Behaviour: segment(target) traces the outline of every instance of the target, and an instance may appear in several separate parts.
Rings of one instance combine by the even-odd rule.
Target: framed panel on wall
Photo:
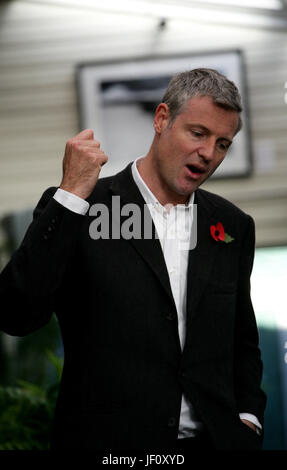
[[[213,68],[224,74],[238,86],[242,97],[244,109],[242,116],[243,120],[243,128],[236,136],[226,158],[211,178],[236,178],[250,175],[252,168],[248,114],[243,55],[241,51],[232,50],[206,53],[112,61],[79,64],[76,70],[80,125],[80,129],[90,128],[94,130],[95,138],[101,142],[101,146],[109,158],[108,162],[103,168],[100,176],[107,176],[121,170],[130,162],[147,153],[154,135],[153,124],[153,119],[155,108],[159,104],[172,76],[178,72],[201,67]]]

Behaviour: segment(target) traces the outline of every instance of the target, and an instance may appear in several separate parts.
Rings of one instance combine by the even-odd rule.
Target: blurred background
[[[145,57],[160,58],[185,54],[211,53],[221,50],[240,50],[243,54],[252,162],[252,169],[246,177],[209,180],[203,187],[219,194],[235,203],[255,219],[257,232],[256,251],[252,281],[252,296],[259,328],[264,367],[263,387],[268,397],[265,428],[264,446],[266,450],[287,450],[287,314],[285,290],[287,281],[287,0],[238,1],[138,0],[129,1],[47,0],[12,0],[0,2],[0,270],[4,267],[14,250],[18,247],[31,220],[33,210],[45,188],[60,184],[65,142],[81,130],[79,92],[76,81],[76,71],[79,65],[87,62],[98,63],[140,59]],[[46,449],[61,369],[63,353],[57,322],[54,317],[45,328],[25,338],[17,338],[0,333],[0,449]],[[105,176],[114,167],[105,166]],[[106,119],[106,134],[110,130]],[[0,305],[1,310],[10,306]],[[150,144],[147,140],[146,152]]]

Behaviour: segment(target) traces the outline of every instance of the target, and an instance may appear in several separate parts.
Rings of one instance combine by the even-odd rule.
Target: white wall
[[[75,67],[80,62],[145,56],[151,54],[172,54],[235,48],[244,50],[246,62],[253,150],[255,158],[255,171],[252,177],[244,180],[210,181],[203,186],[230,199],[255,218],[257,229],[257,245],[287,244],[287,106],[284,102],[285,84],[287,80],[287,32],[201,24],[190,21],[171,20],[162,32],[157,31],[157,19],[133,15],[100,13],[73,8],[56,6],[56,2],[12,1],[1,3],[0,14],[0,216],[11,211],[34,206],[47,186],[60,184],[62,158],[66,141],[78,132],[77,100],[75,82]]]

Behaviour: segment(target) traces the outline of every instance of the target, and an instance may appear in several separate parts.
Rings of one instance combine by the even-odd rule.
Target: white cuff
[[[259,435],[262,429],[262,427],[256,416],[252,415],[254,414],[246,413],[239,413],[240,419],[245,419],[251,422],[257,427],[256,431]]]
[[[58,188],[56,192],[53,196],[55,200],[68,209],[78,214],[85,215],[87,212],[90,206],[88,202],[72,193],[66,191],[59,188]]]

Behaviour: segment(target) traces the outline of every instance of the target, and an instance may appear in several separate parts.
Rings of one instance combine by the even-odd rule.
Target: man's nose
[[[211,138],[210,139],[206,139],[206,141],[202,143],[202,144],[198,151],[199,155],[203,158],[204,161],[209,162],[213,157],[215,153],[215,151],[216,141]]]

